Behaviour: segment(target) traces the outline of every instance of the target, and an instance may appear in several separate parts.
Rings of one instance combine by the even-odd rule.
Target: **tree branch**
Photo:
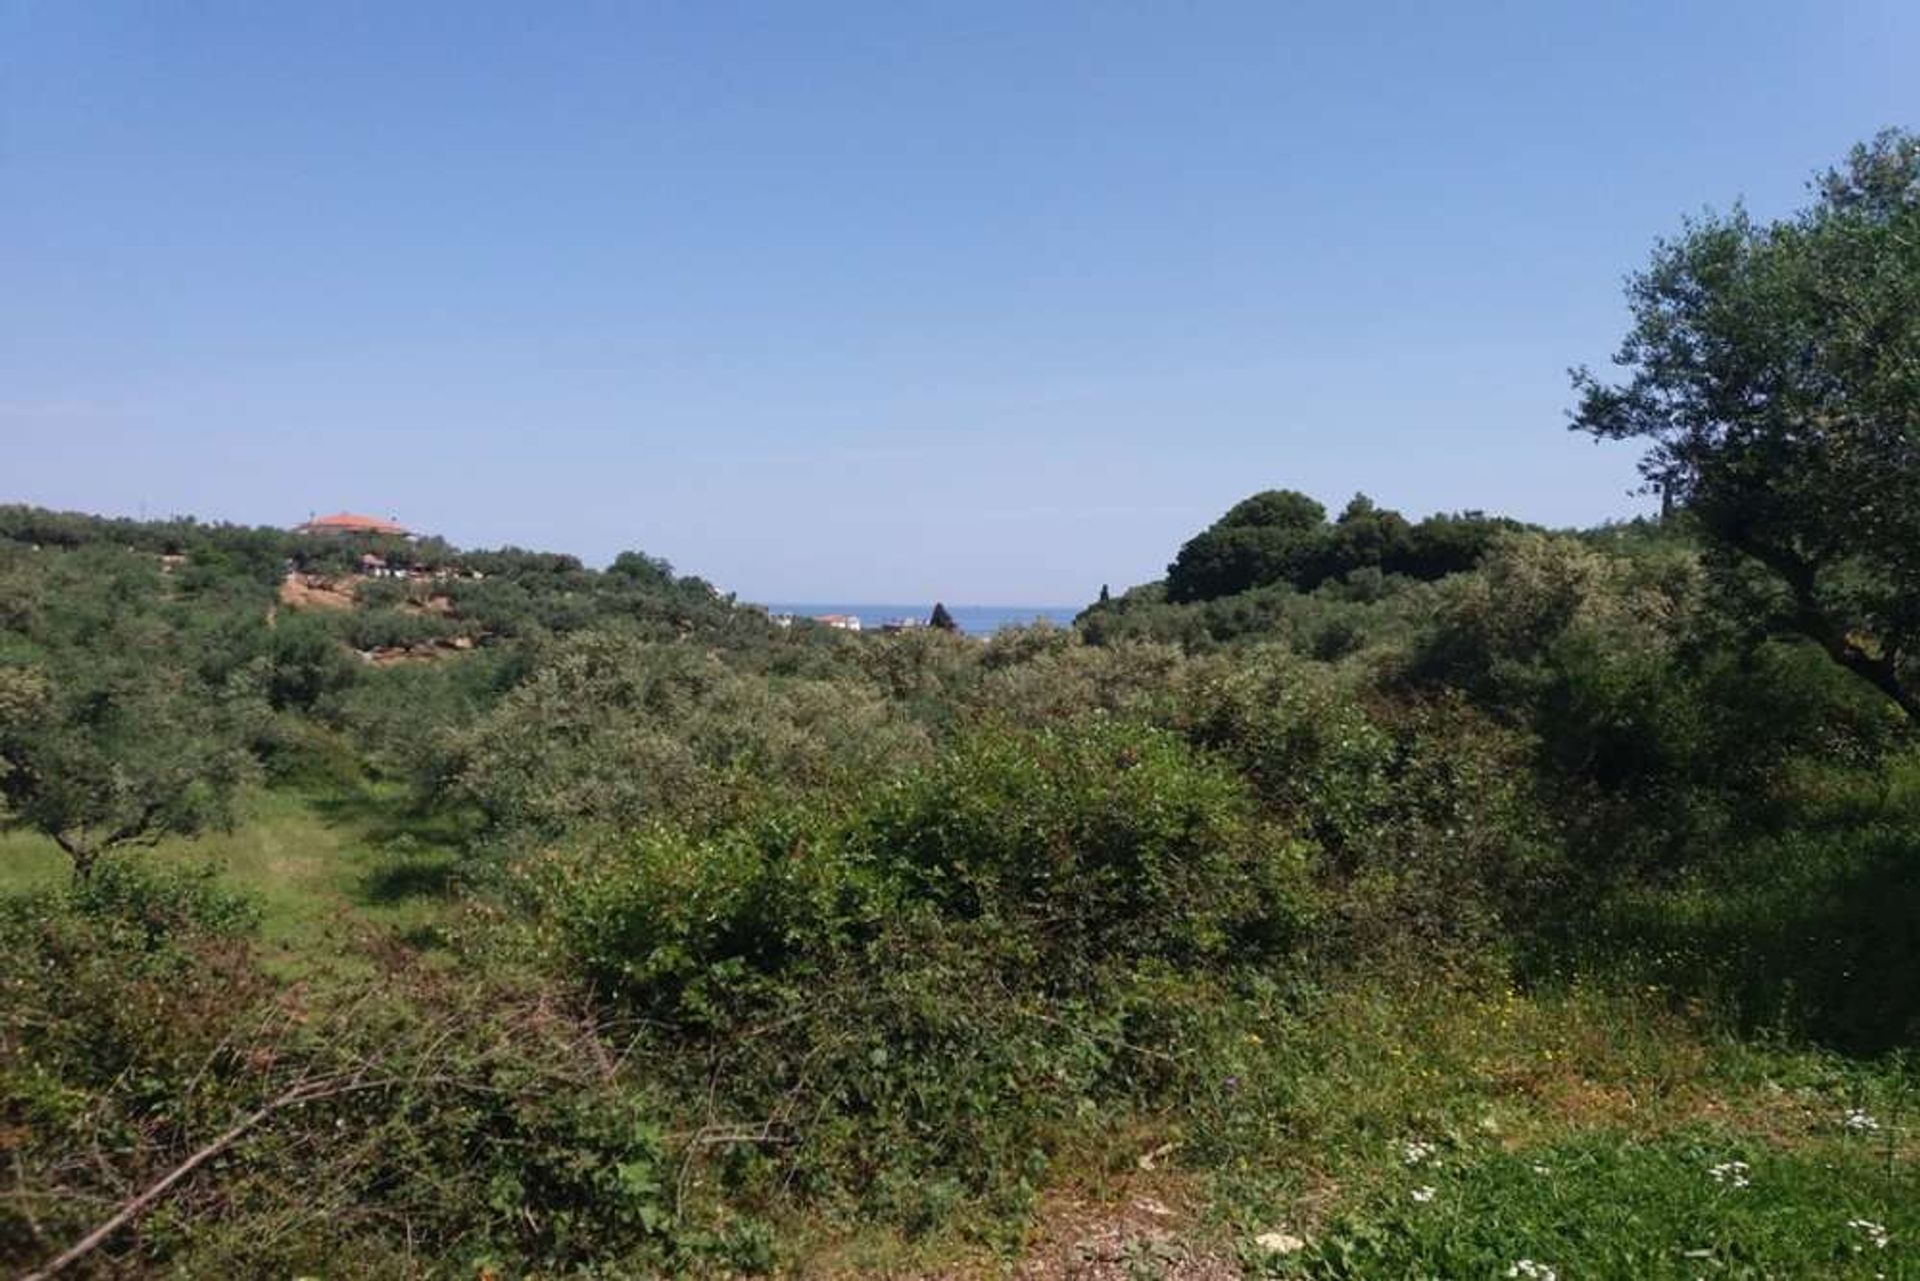
[[[255,1128],[286,1107],[367,1089],[384,1088],[392,1082],[335,1079],[303,1082],[293,1086],[203,1146],[138,1195],[123,1204],[113,1215],[40,1269],[23,1277],[21,1281],[45,1281],[85,1257],[153,1206],[166,1193],[204,1163],[231,1148]]]
[[[1786,584],[1794,600],[1794,612],[1790,622],[1796,631],[1819,644],[1836,663],[1866,681],[1892,701],[1915,723],[1920,725],[1920,691],[1910,689],[1901,679],[1892,650],[1877,655],[1856,644],[1838,623],[1820,609],[1816,590],[1817,570],[1813,563],[1746,539],[1744,548],[1776,573]]]

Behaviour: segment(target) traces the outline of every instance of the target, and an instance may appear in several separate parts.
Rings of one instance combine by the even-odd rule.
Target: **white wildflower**
[[[1427,1203],[1432,1201],[1437,1193],[1437,1189],[1432,1186],[1423,1186],[1412,1190],[1410,1194],[1413,1200],[1418,1203]]]
[[[1542,1176],[1547,1176],[1552,1173],[1551,1168],[1544,1164],[1534,1164],[1531,1168],[1533,1173]]]
[[[1402,1150],[1403,1164],[1410,1167],[1419,1165],[1434,1158],[1437,1152],[1436,1144],[1420,1140],[1411,1140],[1404,1144]]]
[[[1750,1168],[1747,1163],[1738,1160],[1721,1163],[1710,1168],[1709,1173],[1715,1182],[1729,1185],[1735,1188],[1744,1188],[1750,1186]]]
[[[1876,1133],[1880,1128],[1879,1121],[1863,1109],[1858,1107],[1847,1110],[1842,1122],[1846,1129],[1858,1133]]]
[[[1557,1281],[1557,1273],[1550,1266],[1524,1258],[1517,1261],[1506,1271],[1505,1276],[1509,1278],[1523,1278],[1529,1281]]]
[[[1885,1226],[1879,1223],[1863,1219],[1853,1219],[1848,1221],[1847,1226],[1865,1233],[1873,1245],[1879,1249],[1885,1249],[1891,1240],[1890,1235]]]
[[[1306,1243],[1302,1238],[1283,1231],[1274,1231],[1261,1234],[1255,1238],[1255,1244],[1264,1251],[1277,1254],[1288,1254],[1295,1253],[1305,1248]]]

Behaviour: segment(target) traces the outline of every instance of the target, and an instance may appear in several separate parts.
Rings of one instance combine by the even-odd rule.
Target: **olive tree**
[[[1628,375],[1615,385],[1579,369],[1573,427],[1603,438],[1648,440],[1642,474],[1698,524],[1727,580],[1757,577],[1771,586],[1774,621],[1817,642],[1830,656],[1920,721],[1920,136],[1891,130],[1854,149],[1843,165],[1815,179],[1811,205],[1782,221],[1758,222],[1742,208],[1688,222],[1679,237],[1657,244],[1648,267],[1630,279],[1627,292],[1634,322],[1614,360]]]
[[[68,653],[43,662],[0,665],[0,826],[39,830],[67,852],[77,879],[88,879],[101,855],[117,847],[150,843],[166,835],[188,835],[229,820],[233,795],[255,765],[240,732],[243,696],[208,687],[177,655],[165,653],[156,636],[154,644],[96,657]],[[103,640],[103,650],[130,640],[124,633]]]

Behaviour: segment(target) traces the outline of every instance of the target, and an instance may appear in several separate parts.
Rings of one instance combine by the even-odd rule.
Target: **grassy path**
[[[453,858],[451,832],[407,817],[393,794],[371,790],[342,797],[322,797],[291,791],[261,791],[247,798],[233,829],[117,855],[216,868],[222,883],[252,897],[262,909],[261,942],[270,967],[290,977],[303,977],[318,971],[353,971],[366,966],[364,943],[370,931],[389,932],[411,942],[427,942],[446,909]],[[67,859],[50,840],[30,832],[0,834],[0,895],[57,885],[68,873]]]

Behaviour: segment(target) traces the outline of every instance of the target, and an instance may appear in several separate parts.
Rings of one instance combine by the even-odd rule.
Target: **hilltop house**
[[[296,527],[296,532],[307,535],[341,537],[378,535],[411,539],[415,536],[397,521],[347,512],[343,512],[325,516],[312,517],[306,522]]]

